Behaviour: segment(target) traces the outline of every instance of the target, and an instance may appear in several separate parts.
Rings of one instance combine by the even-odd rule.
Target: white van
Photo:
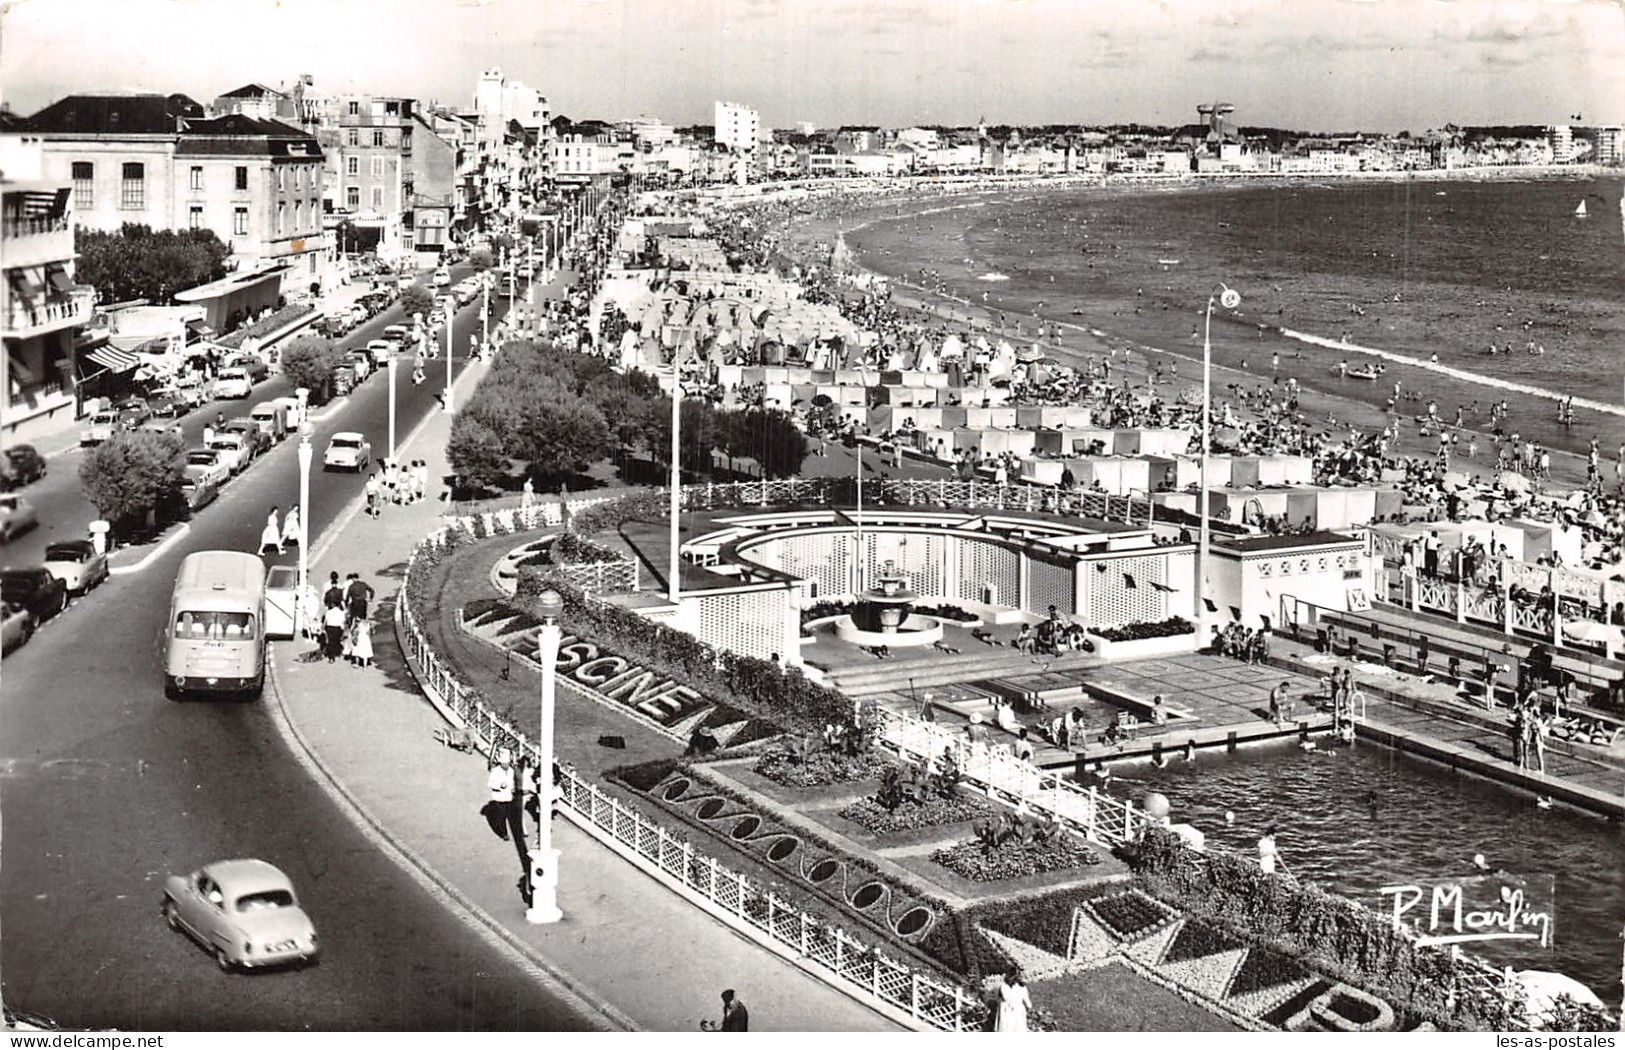
[[[257,697],[263,687],[265,663],[264,599],[266,570],[258,556],[236,551],[200,551],[186,557],[178,571],[165,632],[165,693],[176,700],[191,692],[241,694],[250,699]]]

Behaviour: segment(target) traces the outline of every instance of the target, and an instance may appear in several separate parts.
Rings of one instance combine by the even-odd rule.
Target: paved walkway
[[[273,646],[274,696],[311,755],[378,829],[478,918],[497,926],[499,935],[608,1015],[609,1023],[647,1030],[694,1031],[700,1018],[718,1015],[720,989],[734,987],[751,1009],[753,1030],[896,1030],[889,1020],[714,921],[562,819],[555,824],[555,845],[563,855],[559,903],[567,918],[554,926],[527,925],[518,889],[519,867],[513,846],[495,837],[478,812],[486,799],[484,760],[441,747],[432,735],[443,723],[415,685],[395,639],[392,624],[393,601],[411,546],[437,524],[442,505],[432,501],[409,507],[390,507],[379,522],[353,515],[313,546],[312,579],[323,579],[328,571],[359,572],[380,594],[373,619],[377,667],[363,670],[314,658],[311,642],[297,640]],[[445,445],[451,418],[437,413],[404,443],[402,457],[427,459],[436,478],[446,473]],[[484,365],[474,365],[459,379],[458,400],[468,396]]]

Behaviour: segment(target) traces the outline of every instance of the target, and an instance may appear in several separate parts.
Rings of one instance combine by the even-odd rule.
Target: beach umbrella
[[[1607,523],[1607,519],[1595,508],[1593,508],[1580,518],[1580,523],[1592,527],[1604,527]]]
[[[1621,636],[1621,628],[1590,620],[1570,620],[1563,623],[1563,633],[1574,640],[1590,642],[1611,642],[1619,644]]]

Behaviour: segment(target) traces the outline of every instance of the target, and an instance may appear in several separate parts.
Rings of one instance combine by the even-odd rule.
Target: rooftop
[[[1214,535],[1212,541],[1214,545],[1245,553],[1358,542],[1355,536],[1324,530],[1303,534],[1237,537]]]

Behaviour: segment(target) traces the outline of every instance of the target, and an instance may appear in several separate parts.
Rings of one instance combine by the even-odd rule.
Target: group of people
[[[400,464],[393,460],[386,460],[382,470],[375,470],[368,478],[365,488],[367,513],[374,519],[382,516],[384,504],[409,505],[426,499],[429,482],[429,469],[426,461],[419,459],[407,464]]]
[[[275,505],[270,509],[266,523],[262,531],[259,552],[260,556],[267,556],[271,554],[282,555],[288,546],[298,546],[301,538],[301,525],[300,508],[298,504],[293,504],[279,523],[279,507]]]
[[[1333,710],[1334,734],[1337,738],[1346,742],[1352,742],[1354,731],[1354,720],[1357,694],[1352,668],[1345,666],[1334,668],[1328,683],[1328,687]]]
[[[314,602],[309,604],[314,622],[307,622],[304,633],[319,640],[321,654],[329,664],[342,657],[354,667],[370,667],[374,658],[369,608],[375,592],[357,573],[349,573],[342,583],[337,571],[332,571],[318,611]]]
[[[1215,625],[1210,648],[1213,653],[1237,659],[1252,664],[1267,662],[1269,656],[1269,628],[1262,626],[1256,629],[1243,627],[1239,622],[1231,622],[1221,629]]]

